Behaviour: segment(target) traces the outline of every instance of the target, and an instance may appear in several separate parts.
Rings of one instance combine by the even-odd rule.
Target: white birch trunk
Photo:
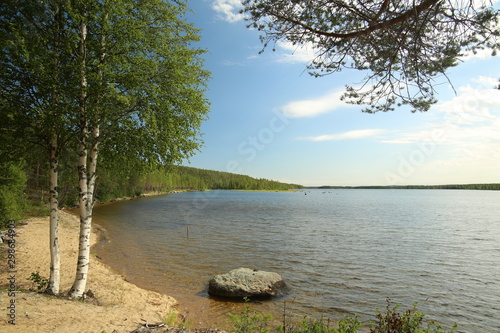
[[[89,253],[90,247],[91,221],[88,213],[89,199],[89,194],[87,180],[87,155],[86,142],[82,141],[80,144],[80,156],[78,170],[79,168],[79,201],[80,219],[79,246],[77,268],[75,279],[70,292],[70,296],[78,299],[82,297],[85,290],[90,260]]]
[[[50,270],[49,284],[47,292],[55,295],[59,294],[60,282],[60,258],[58,236],[58,153],[57,155],[58,144],[56,135],[53,135],[50,145],[50,181],[49,185],[50,199],[50,253],[51,257]]]
[[[100,136],[99,117],[90,117],[86,109],[86,90],[87,86],[86,75],[86,44],[87,28],[85,23],[81,23],[80,29],[81,37],[80,52],[82,57],[81,68],[81,77],[80,112],[81,134],[79,146],[79,183],[80,191],[79,195],[80,201],[80,229],[79,248],[76,277],[70,292],[70,296],[78,299],[83,297],[85,290],[87,281],[90,262],[90,241],[92,222],[93,209],[95,201],[95,188],[97,176],[96,172],[97,166],[99,142]],[[98,75],[100,78],[99,87],[102,88],[103,68],[106,54],[105,51],[106,41],[104,32],[101,37],[101,46],[100,63],[98,69]],[[100,104],[101,96],[98,94],[98,100],[96,104]],[[107,21],[107,13],[105,17]],[[91,145],[89,152],[89,144]]]
[[[70,291],[70,296],[78,299],[82,297],[85,290],[90,256],[87,255],[87,250],[90,246],[90,225],[87,216],[88,195],[87,176],[87,170],[86,166],[87,162],[87,157],[86,140],[82,140],[79,145],[79,153],[80,155],[78,168],[79,174],[79,201],[80,219],[79,242],[79,248],[76,274],[74,282]]]
[[[49,284],[46,292],[54,295],[58,295],[60,290],[60,258],[58,234],[58,179],[59,157],[59,145],[57,133],[57,129],[53,126],[49,146],[49,152],[50,172],[49,183],[50,217],[49,243],[50,253],[50,271]],[[55,20],[58,28],[54,30],[54,48],[56,51],[54,55],[54,64],[56,68],[59,63],[59,42],[60,22],[61,18],[59,8],[56,4],[55,15]],[[55,106],[58,101],[58,92],[55,86],[52,92],[52,102]],[[58,70],[55,70],[53,74],[54,83],[59,81]],[[37,167],[37,189],[38,187],[38,174],[39,164]]]
[[[86,72],[86,48],[87,28],[85,22],[80,23],[80,34],[81,40],[80,45],[81,67],[81,79],[80,86],[81,90],[79,103],[80,113],[80,130],[81,130],[78,150],[79,156],[78,170],[79,178],[79,199],[80,221],[79,246],[77,268],[75,279],[69,293],[71,297],[78,299],[82,298],[85,291],[90,260],[91,215],[87,214],[92,204],[92,196],[89,196],[89,186],[87,177],[88,173],[87,168],[87,156],[88,152],[87,147],[89,132],[89,125],[86,113],[86,91],[87,87]]]
[[[80,143],[80,158],[79,162],[80,186],[80,229],[79,248],[76,277],[70,292],[70,296],[77,299],[82,298],[85,291],[88,275],[90,260],[91,231],[93,208],[95,202],[94,195],[96,180],[96,173],[98,153],[99,135],[99,127],[97,126],[92,132],[92,138],[93,144],[88,157],[85,142]]]

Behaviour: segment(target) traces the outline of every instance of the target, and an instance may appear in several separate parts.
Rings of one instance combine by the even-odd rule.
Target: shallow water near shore
[[[97,255],[118,272],[140,287],[171,295],[181,303],[180,309],[195,326],[224,325],[228,312],[237,313],[246,305],[210,298],[206,291],[208,280],[213,276],[241,266],[278,272],[292,289],[289,295],[275,300],[249,304],[256,310],[273,313],[276,318],[281,318],[284,307],[298,315],[321,316],[339,320],[343,315],[359,315],[359,320],[366,321],[374,318],[376,308],[384,310],[387,296],[407,310],[417,301],[420,309],[427,313],[427,317],[450,327],[457,322],[460,332],[500,332],[500,192],[491,191],[439,190],[382,190],[336,189],[289,192],[258,192],[218,191],[181,193],[113,203],[94,208],[95,222],[106,230],[106,239],[95,248]]]

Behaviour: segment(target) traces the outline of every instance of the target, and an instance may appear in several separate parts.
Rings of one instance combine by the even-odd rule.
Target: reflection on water
[[[463,332],[500,331],[500,291],[500,192],[427,190],[311,190],[306,192],[245,192],[223,191],[183,193],[104,205],[95,208],[95,222],[106,228],[107,240],[96,249],[100,257],[130,281],[141,287],[168,294],[178,299],[195,326],[219,325],[227,319],[227,312],[240,312],[245,305],[211,298],[206,293],[207,282],[212,276],[240,267],[247,267],[275,271],[284,277],[293,292],[284,298],[250,305],[260,311],[275,313],[275,317],[281,317],[284,305],[297,314],[321,315],[339,319],[345,314],[359,314],[361,320],[372,319],[376,308],[384,309],[387,296],[409,308],[416,300],[421,310],[450,327],[456,321]]]

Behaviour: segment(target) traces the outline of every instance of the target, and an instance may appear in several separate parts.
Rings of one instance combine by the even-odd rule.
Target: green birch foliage
[[[4,1],[0,5],[0,73],[0,109],[2,121],[2,130],[6,136],[6,143],[11,145],[12,150],[17,149],[18,154],[29,153],[27,147],[35,145],[48,149],[51,138],[56,134],[61,148],[69,141],[72,135],[72,116],[76,106],[73,98],[76,75],[73,53],[72,35],[67,22],[67,5],[65,1],[18,1]]]
[[[202,68],[204,50],[193,47],[193,43],[199,41],[198,30],[183,19],[187,10],[185,1],[172,2],[159,0],[142,1],[128,0],[124,1],[103,1],[87,6],[88,38],[87,70],[88,78],[88,117],[91,127],[99,125],[101,129],[101,151],[105,165],[121,168],[125,165],[135,168],[139,165],[172,164],[192,155],[202,144],[199,129],[209,110],[209,104],[204,95],[210,73]]]
[[[367,73],[360,86],[347,86],[343,99],[350,103],[367,105],[364,112],[391,111],[397,106],[408,105],[414,111],[427,111],[436,100],[434,86],[447,81],[446,70],[460,63],[460,57],[466,52],[475,52],[488,47],[495,56],[499,48],[499,12],[489,1],[441,0],[425,0],[411,1],[389,0],[244,0],[244,9],[251,26],[263,32],[261,39],[266,47],[270,43],[287,42],[297,46],[308,45],[314,49],[316,58],[307,66],[313,76],[322,76],[348,69],[362,70]]]
[[[83,120],[87,122],[89,132],[99,125],[101,135],[93,140],[87,140],[89,147],[97,140],[100,144],[100,158],[108,170],[139,170],[139,166],[163,165],[181,161],[194,153],[202,144],[199,129],[209,110],[209,104],[204,95],[210,73],[202,68],[204,50],[194,47],[199,38],[199,31],[183,18],[188,9],[186,1],[138,0],[97,1],[79,0],[45,0],[39,1],[19,0],[0,3],[0,100],[2,137],[20,154],[30,154],[26,146],[38,145],[48,148],[52,135],[58,136],[61,164],[75,166],[77,139]],[[80,51],[80,25],[83,21],[88,26],[85,54]],[[85,115],[79,108],[81,90],[85,90]],[[85,87],[80,86],[83,74],[87,82]]]

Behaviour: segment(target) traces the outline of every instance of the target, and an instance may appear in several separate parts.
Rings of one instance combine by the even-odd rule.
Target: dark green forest
[[[191,191],[221,189],[228,190],[273,190],[280,191],[292,189],[303,188],[303,186],[295,184],[288,184],[266,179],[258,179],[243,175],[174,165],[169,167],[163,167],[151,170],[138,170],[124,166],[120,168],[112,167],[101,168],[96,194],[97,202],[106,202],[117,198],[138,196],[148,193],[191,190]],[[7,217],[17,219],[31,215],[43,215],[48,213],[48,202],[49,196],[47,192],[48,174],[45,170],[49,167],[37,162],[31,164],[23,163],[12,163],[0,168],[0,216],[3,220]],[[60,200],[60,207],[71,207],[78,205],[77,175],[74,168],[64,167],[60,170],[61,177],[59,186]]]
[[[303,188],[303,186],[296,184],[289,184],[261,178],[253,178],[249,176],[217,171],[207,170],[183,166],[172,166],[150,171],[141,174],[134,174],[132,173],[125,177],[121,176],[117,177],[115,173],[104,171],[100,180],[96,195],[99,201],[107,201],[121,197],[138,196],[145,193],[166,192],[176,190],[193,190],[191,191],[220,189],[227,190],[276,190],[281,191],[285,190]]]
[[[296,184],[290,184],[262,178],[253,178],[249,176],[217,171],[201,169],[183,166],[174,166],[169,170],[156,170],[145,175],[140,181],[141,187],[141,191],[147,192],[158,191],[163,191],[171,189],[196,190],[222,189],[229,190],[285,190],[303,188],[303,186]]]

